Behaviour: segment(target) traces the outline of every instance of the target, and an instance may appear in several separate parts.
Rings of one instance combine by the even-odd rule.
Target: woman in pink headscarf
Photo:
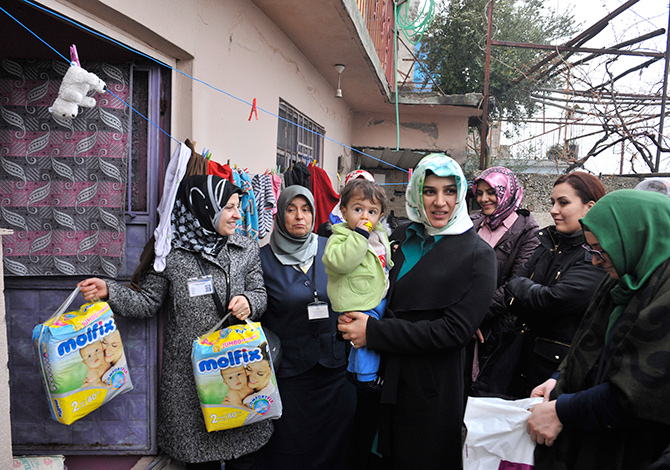
[[[472,387],[476,394],[483,393],[504,393],[504,378],[494,376],[485,366],[486,361],[496,349],[504,347],[502,333],[505,327],[512,324],[515,319],[508,311],[504,303],[504,288],[514,272],[528,260],[538,244],[538,240],[534,235],[538,225],[528,210],[520,208],[523,197],[523,189],[513,172],[504,167],[498,166],[486,170],[474,180],[472,190],[482,210],[471,217],[476,231],[494,250],[498,261],[497,288],[486,316],[469,348],[473,361],[467,363],[466,372],[471,374],[470,380],[475,382]]]
[[[329,237],[332,233],[332,225],[334,225],[343,222],[342,214],[340,208],[340,203],[338,202],[331,211],[328,221],[323,223],[318,227],[317,232],[319,236]],[[345,178],[345,186],[351,181],[358,179],[364,179],[373,182],[375,181],[372,174],[365,170],[358,169],[350,172]]]

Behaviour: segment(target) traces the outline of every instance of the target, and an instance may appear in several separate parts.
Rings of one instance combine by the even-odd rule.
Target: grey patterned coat
[[[218,460],[229,460],[257,450],[269,440],[273,429],[269,420],[235,429],[207,433],[199,402],[192,369],[191,356],[193,340],[206,332],[221,319],[211,295],[189,297],[188,280],[203,275],[195,256],[202,256],[208,271],[213,276],[215,288],[225,306],[226,288],[224,272],[228,272],[231,285],[231,296],[244,295],[249,301],[251,308],[251,319],[257,320],[265,310],[267,300],[257,242],[237,234],[229,237],[227,243],[216,257],[173,248],[166,259],[166,269],[160,273],[150,269],[142,282],[142,292],[137,292],[114,281],[108,281],[109,295],[108,301],[115,314],[126,317],[146,318],[154,315],[165,302],[169,311],[163,346],[163,359],[158,408],[158,445],[164,452],[177,459],[191,463]]]

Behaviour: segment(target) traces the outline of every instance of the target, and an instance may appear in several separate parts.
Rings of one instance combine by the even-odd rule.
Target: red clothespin
[[[253,98],[253,100],[251,112],[248,120],[251,121],[252,117],[253,116],[255,115],[256,120],[258,120],[257,107],[256,102],[256,98]]]
[[[70,51],[71,63],[80,67],[81,67],[76,46],[77,45],[72,44],[70,47]]]
[[[411,180],[413,170],[411,167],[409,170],[408,181]]]

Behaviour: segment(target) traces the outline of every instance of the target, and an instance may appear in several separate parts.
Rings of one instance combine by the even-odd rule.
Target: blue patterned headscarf
[[[472,222],[469,216],[466,203],[467,181],[460,166],[456,161],[442,153],[434,153],[426,156],[421,160],[413,171],[406,193],[406,209],[408,218],[413,221],[424,225],[426,234],[431,236],[450,235],[456,235],[464,233],[473,226]],[[431,226],[423,204],[423,187],[428,169],[438,177],[454,177],[457,187],[457,202],[446,226],[442,228],[436,228]]]

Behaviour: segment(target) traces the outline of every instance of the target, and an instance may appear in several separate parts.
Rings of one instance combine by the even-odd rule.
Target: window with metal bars
[[[280,99],[279,106],[279,113],[276,163],[283,173],[291,164],[300,161],[306,164],[315,161],[319,165],[322,159],[325,129],[321,126],[297,110],[284,100]]]

